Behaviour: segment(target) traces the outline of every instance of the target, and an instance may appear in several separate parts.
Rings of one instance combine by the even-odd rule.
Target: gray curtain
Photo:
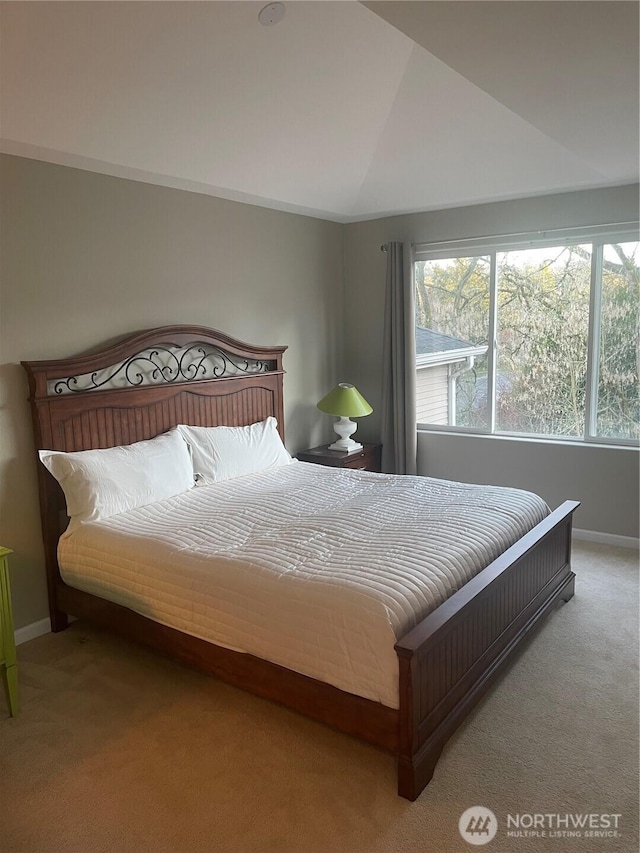
[[[387,246],[387,269],[383,349],[382,404],[381,422],[382,460],[382,470],[387,473],[416,474],[417,437],[415,399],[415,323],[413,273],[413,249],[410,243],[390,242]]]

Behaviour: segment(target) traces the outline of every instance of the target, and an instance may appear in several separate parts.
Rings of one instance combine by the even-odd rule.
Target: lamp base
[[[334,450],[346,452],[351,452],[363,449],[363,445],[349,438],[347,439],[341,439],[328,446],[328,450]]]
[[[341,416],[334,424],[334,430],[341,438],[329,446],[329,449],[349,452],[361,449],[363,446],[349,437],[357,430],[357,424],[347,417]]]

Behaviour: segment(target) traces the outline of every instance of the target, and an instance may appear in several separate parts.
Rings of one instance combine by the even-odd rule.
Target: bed
[[[399,631],[388,641],[386,655],[395,667],[391,683],[388,670],[384,689],[352,687],[321,667],[310,675],[269,659],[260,646],[254,654],[237,648],[231,637],[215,643],[205,631],[152,614],[147,615],[96,585],[82,585],[67,572],[63,581],[58,562],[58,548],[68,563],[64,541],[82,541],[76,536],[63,537],[68,521],[63,491],[43,465],[37,466],[52,630],[65,630],[70,615],[86,619],[213,675],[392,752],[398,760],[398,794],[413,801],[429,782],[446,741],[491,684],[525,638],[550,610],[573,595],[575,577],[570,566],[572,514],[579,504],[569,500],[539,520],[501,553],[492,553],[489,563],[416,623],[398,621]],[[171,326],[137,333],[96,351],[67,359],[23,363],[28,374],[36,447],[65,452],[118,447],[162,435],[178,425],[240,427],[274,418],[283,441],[283,347],[259,347],[246,344],[211,329],[195,326]],[[296,461],[280,473],[266,472],[262,479],[273,492],[273,481],[284,478],[284,493],[311,477],[338,477],[348,503],[357,497],[395,488],[393,477],[365,472],[333,471]],[[304,648],[305,601],[293,599],[293,611],[279,624],[286,624],[289,646]],[[218,506],[233,506],[235,484],[213,493]],[[196,512],[194,495],[174,500],[185,517]],[[367,680],[367,662],[363,663],[361,679]],[[412,564],[421,554],[411,553]],[[150,530],[156,522],[151,511]],[[336,491],[333,482],[324,488]]]

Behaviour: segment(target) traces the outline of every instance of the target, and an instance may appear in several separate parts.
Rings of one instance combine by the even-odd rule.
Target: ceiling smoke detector
[[[260,11],[258,17],[259,22],[264,26],[271,26],[277,24],[283,19],[285,12],[285,7],[283,3],[279,2],[273,2],[263,7]]]

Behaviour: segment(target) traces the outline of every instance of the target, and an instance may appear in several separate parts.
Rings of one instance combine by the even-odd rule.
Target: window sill
[[[588,440],[555,438],[540,436],[521,435],[508,433],[493,434],[476,432],[472,430],[453,430],[445,427],[441,428],[419,424],[417,428],[418,436],[422,433],[432,435],[437,434],[449,436],[463,437],[494,441],[539,444],[566,447],[597,448],[602,449],[640,452],[640,446],[632,442],[626,443],[593,439]]]

